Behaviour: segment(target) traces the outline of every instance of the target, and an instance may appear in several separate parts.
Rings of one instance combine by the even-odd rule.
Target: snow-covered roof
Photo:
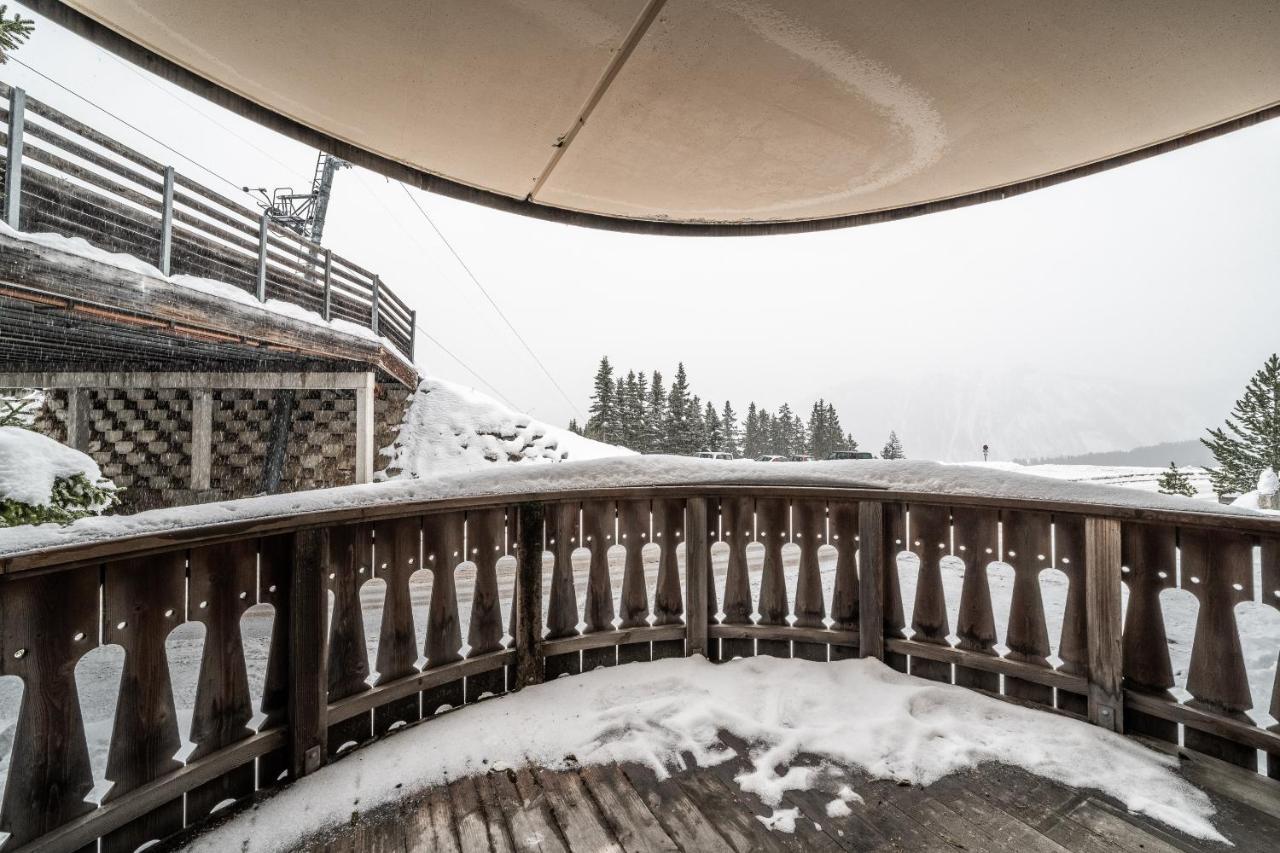
[[[350,509],[384,507],[452,499],[585,493],[609,489],[640,489],[658,487],[780,486],[883,490],[917,498],[1044,502],[1044,509],[1087,511],[1090,507],[1118,509],[1122,513],[1177,513],[1179,517],[1229,520],[1256,529],[1280,530],[1280,521],[1258,511],[1197,500],[1108,486],[1069,482],[1013,472],[931,462],[872,460],[794,463],[758,463],[751,461],[720,461],[668,456],[632,456],[543,465],[495,465],[485,469],[151,511],[131,515],[83,519],[66,526],[46,525],[0,530],[0,557],[109,540],[174,532],[211,525],[260,521]]]

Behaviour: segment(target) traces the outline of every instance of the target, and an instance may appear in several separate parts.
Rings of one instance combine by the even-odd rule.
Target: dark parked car
[[[864,451],[857,451],[841,450],[832,452],[827,458],[830,460],[855,460],[874,459],[874,454]]]

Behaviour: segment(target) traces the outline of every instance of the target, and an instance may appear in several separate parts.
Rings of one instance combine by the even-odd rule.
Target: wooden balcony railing
[[[261,303],[274,298],[308,309],[328,321],[341,318],[374,331],[412,361],[416,315],[377,275],[271,221],[267,215],[212,190],[13,87],[0,83],[3,165],[0,170],[3,222],[22,232],[47,232],[82,238],[97,247],[153,263],[163,275],[188,275],[229,284],[255,296]]]
[[[268,518],[13,555],[0,560],[0,674],[18,676],[25,687],[0,818],[9,851],[76,851],[100,838],[103,851],[128,850],[199,824],[217,807],[314,772],[352,747],[489,696],[600,666],[696,654],[718,661],[749,655],[792,656],[822,661],[872,655],[903,671],[1169,742],[1280,779],[1280,732],[1250,722],[1251,693],[1234,608],[1246,600],[1280,607],[1280,522],[1261,517],[833,487],[717,484],[451,499]],[[101,643],[124,648],[123,672],[105,776],[114,784],[98,805],[85,800],[94,785],[75,677],[76,662]],[[165,637],[185,621],[204,623],[204,645],[190,735],[195,748],[183,762]],[[1184,703],[1176,699],[1160,593],[1176,586],[1200,602]],[[250,695],[240,618],[256,602],[275,611],[263,690]],[[1064,572],[1069,584],[1055,668],[1039,576],[1050,567]],[[1013,567],[1008,635],[998,637],[986,567],[997,559]],[[368,658],[360,588],[375,578],[385,585],[375,662]],[[945,555],[966,564],[953,643],[940,566]],[[419,572],[432,580],[424,645],[417,638],[409,584]],[[468,560],[475,568],[465,655],[454,570]],[[902,601],[898,562],[902,550],[918,555],[914,601]],[[608,550],[626,550],[616,611]],[[650,599],[642,559],[645,546],[658,549],[656,586]],[[829,610],[819,574],[819,559],[836,562]],[[799,551],[794,597],[787,594],[782,560]],[[758,600],[752,600],[749,559],[758,562],[763,548]],[[722,598],[716,595],[712,558],[726,565]],[[266,718],[259,728],[248,725],[257,707]],[[513,574],[513,593],[507,601],[499,591]],[[590,564],[575,578],[574,556]],[[576,602],[585,581],[585,612]]]

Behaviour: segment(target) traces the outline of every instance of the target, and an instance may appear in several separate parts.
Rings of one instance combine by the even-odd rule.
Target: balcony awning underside
[[[32,6],[151,69],[262,122],[396,178],[445,194],[545,218],[631,230],[703,233],[789,231],[860,224],[996,198],[1064,180],[1271,117],[1280,102],[1280,4],[1259,0],[1228,3],[1090,0],[1064,3],[811,0],[466,0],[342,2],[338,0],[70,0],[37,0]]]

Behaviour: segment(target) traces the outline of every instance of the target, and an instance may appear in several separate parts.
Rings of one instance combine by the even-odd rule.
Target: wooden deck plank
[[[576,771],[560,771],[538,770],[537,777],[552,812],[571,850],[594,851],[601,853],[624,853],[601,816]]]
[[[434,835],[434,853],[462,853],[458,842],[448,787],[440,786],[432,789],[430,797],[429,813]]]
[[[862,792],[865,802],[862,814],[866,821],[884,837],[885,841],[875,849],[882,850],[907,850],[919,853],[954,853],[955,848],[928,830],[911,816],[900,809],[892,800],[885,796],[885,789],[893,783],[877,782],[866,786]]]
[[[1189,848],[1167,841],[1113,812],[1091,798],[1079,804],[1068,813],[1067,817],[1085,827],[1111,845],[1114,850],[1130,853],[1186,853]]]
[[[518,773],[494,773],[489,775],[488,780],[508,821],[513,845],[517,853],[570,853],[561,836],[540,789],[527,770]]]
[[[905,787],[881,785],[884,796],[926,830],[948,845],[969,850],[1005,849],[997,846],[993,838],[983,829],[955,811],[946,808],[930,794],[930,789],[916,786]]]
[[[673,779],[659,782],[650,770],[633,765],[624,765],[623,769],[632,785],[644,798],[668,835],[687,853],[734,853],[733,849],[725,839],[716,829],[713,821],[701,812]]]
[[[970,782],[947,779],[935,784],[946,786],[939,799],[947,807],[973,824],[982,827],[993,842],[996,849],[1010,849],[1035,853],[1070,853],[1066,848],[1032,828],[989,801],[981,798],[965,787]]]
[[[601,815],[626,853],[678,853],[679,847],[666,833],[647,805],[631,784],[623,772],[614,766],[606,767],[594,766],[581,769],[579,775],[597,804]]]
[[[751,853],[756,850],[765,853],[782,853],[799,848],[794,844],[786,844],[786,836],[777,835],[769,830],[757,819],[758,814],[768,815],[768,810],[759,811],[751,802],[745,801],[736,786],[725,785],[721,778],[709,771],[677,775],[675,779],[702,813],[716,816],[716,829],[737,853]]]
[[[463,853],[491,853],[493,848],[487,823],[474,782],[473,778],[463,778],[449,782],[448,789],[451,800],[460,849]]]
[[[491,783],[491,779],[496,774],[486,774],[472,779],[485,818],[493,853],[514,853],[515,848],[505,814]]]
[[[1065,818],[1065,813],[1086,798],[1077,792],[1036,779],[1030,781],[1006,774],[1001,780],[993,779],[984,774],[976,783],[977,792],[1026,824],[1074,853],[1115,853],[1110,845],[1087,828]]]

